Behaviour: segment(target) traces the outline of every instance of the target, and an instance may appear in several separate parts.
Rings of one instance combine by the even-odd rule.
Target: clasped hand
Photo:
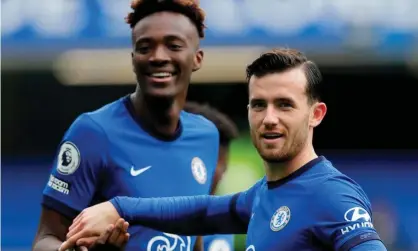
[[[67,240],[63,243],[59,249],[59,251],[63,251],[77,246],[80,247],[85,247],[82,249],[90,249],[96,245],[105,244],[110,244],[120,248],[125,245],[129,238],[129,234],[127,231],[129,223],[122,219],[114,207],[110,202],[104,202],[85,209],[74,219],[67,235]]]

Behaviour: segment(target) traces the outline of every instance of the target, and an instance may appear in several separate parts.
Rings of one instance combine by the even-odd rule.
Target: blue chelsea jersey
[[[203,117],[181,111],[178,135],[175,139],[165,140],[151,136],[141,128],[140,124],[134,119],[132,107],[129,97],[124,97],[93,112],[83,114],[77,118],[68,130],[62,140],[47,184],[44,190],[42,204],[70,218],[75,217],[81,210],[94,204],[108,200],[116,196],[143,197],[163,197],[201,195],[209,193],[210,188],[218,157],[219,138],[218,131],[214,124]],[[131,226],[129,230],[131,237],[125,250],[155,250],[163,248],[167,250],[192,250],[195,242],[195,237],[185,236],[163,233],[147,228],[139,226]]]
[[[264,178],[247,191],[239,194],[235,203],[236,212],[244,222],[248,222],[247,241],[247,251],[268,250],[297,251],[333,250],[346,251],[366,241],[380,239],[373,226],[371,205],[366,195],[358,184],[334,168],[330,162],[323,157],[318,157],[307,164],[289,176],[276,182],[267,182]]]

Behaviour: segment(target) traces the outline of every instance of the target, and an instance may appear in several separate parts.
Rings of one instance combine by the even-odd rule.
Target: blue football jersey
[[[266,250],[297,251],[308,250],[348,250],[354,246],[369,240],[381,240],[372,225],[372,212],[369,200],[359,185],[333,167],[331,163],[323,157],[318,157],[307,164],[289,176],[276,182],[267,182],[264,178],[247,191],[238,195],[235,204],[236,212],[243,222],[248,223],[247,240],[247,251]]]
[[[142,129],[139,122],[134,119],[132,106],[129,97],[124,97],[93,112],[83,114],[76,119],[65,134],[60,145],[49,179],[43,193],[43,205],[71,218],[75,216],[85,208],[97,203],[106,201],[116,196],[145,197],[158,197],[187,196],[208,194],[217,162],[218,154],[219,137],[218,130],[212,122],[199,115],[181,112],[179,130],[176,138],[170,140],[153,137]],[[160,232],[140,226],[130,226],[129,231],[131,237],[125,250],[192,250],[195,242],[195,237],[183,236]]]
[[[233,251],[234,249],[234,235],[210,235],[208,236],[204,236],[203,239],[204,251]]]

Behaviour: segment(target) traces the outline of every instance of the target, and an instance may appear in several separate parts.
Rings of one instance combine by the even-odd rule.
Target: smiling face
[[[159,12],[144,18],[137,23],[133,29],[133,46],[132,61],[133,67],[141,92],[145,95],[163,97],[175,97],[186,92],[189,84],[192,72],[200,69],[203,57],[203,53],[199,48],[199,36],[195,25],[184,15],[172,12]]]
[[[281,162],[290,160],[302,151],[306,145],[312,143],[313,128],[319,125],[324,116],[326,111],[326,107],[324,103],[316,102],[310,102],[306,91],[307,81],[304,71],[302,67],[296,67],[277,73],[271,73],[260,77],[252,76],[249,81],[249,99],[248,116],[252,141],[260,155],[266,162]]]

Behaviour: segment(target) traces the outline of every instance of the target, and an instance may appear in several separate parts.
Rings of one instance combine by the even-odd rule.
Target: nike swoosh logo
[[[147,167],[136,170],[135,171],[134,166],[132,166],[130,172],[132,176],[137,176],[141,174],[151,168],[151,166],[147,166]]]

